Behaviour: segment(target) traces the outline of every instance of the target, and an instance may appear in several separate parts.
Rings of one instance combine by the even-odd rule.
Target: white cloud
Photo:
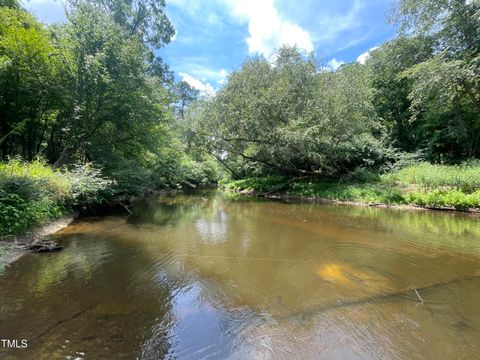
[[[187,74],[192,77],[199,80],[205,84],[208,83],[212,84],[215,88],[219,85],[223,85],[226,81],[228,75],[228,71],[226,69],[222,68],[218,70],[212,68],[208,66],[208,59],[201,56],[188,56],[186,57],[180,57],[176,59],[177,64],[171,68],[182,77],[181,73],[182,74]]]
[[[359,62],[361,64],[365,64],[366,62],[370,57],[370,53],[374,50],[378,49],[378,47],[373,47],[363,53],[357,57],[357,62]]]
[[[227,78],[228,74],[227,70],[223,69],[222,68],[219,72],[220,80],[219,78],[218,82],[220,85],[224,85],[227,81]]]
[[[319,35],[315,36],[314,40],[321,43],[336,41],[339,35],[347,31],[351,32],[352,30],[360,25],[361,19],[359,15],[366,5],[364,0],[354,0],[352,6],[345,12],[338,13],[324,12],[320,13],[317,17],[318,27],[321,31]]]
[[[227,0],[227,4],[229,5],[232,15],[243,22],[248,22],[249,35],[246,41],[248,45],[249,53],[261,53],[268,57],[272,54],[275,49],[283,45],[296,46],[307,51],[313,51],[314,47],[309,33],[300,26],[285,19],[280,15],[275,7],[273,0]]]
[[[361,38],[356,38],[349,41],[344,45],[338,49],[338,51],[342,51],[348,49],[361,43],[369,39],[371,35],[371,32],[370,32],[365,35],[360,37]]]
[[[179,74],[183,81],[187,82],[189,85],[198,90],[203,94],[201,95],[207,96],[209,97],[214,95],[215,94],[215,90],[211,84],[207,82],[204,82],[188,74],[181,72]]]
[[[327,63],[327,68],[331,69],[335,71],[336,70],[343,64],[345,64],[345,62],[341,60],[338,60],[334,58],[335,59],[333,59]]]
[[[221,17],[214,12],[211,12],[207,15],[206,20],[207,22],[210,26],[215,27],[221,27],[224,25],[222,20]]]

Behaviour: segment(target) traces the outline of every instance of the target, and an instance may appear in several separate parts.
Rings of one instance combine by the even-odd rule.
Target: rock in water
[[[41,253],[58,252],[64,249],[63,248],[63,247],[52,241],[41,241],[41,242],[33,244],[27,246],[27,250],[28,250],[35,253]]]

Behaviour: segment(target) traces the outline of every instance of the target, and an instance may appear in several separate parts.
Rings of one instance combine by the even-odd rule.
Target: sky
[[[324,63],[326,67],[334,70],[344,63],[366,60],[369,51],[395,36],[395,28],[385,23],[385,18],[394,0],[167,0],[166,12],[176,30],[176,34],[170,43],[158,51],[160,55],[175,73],[177,79],[186,81],[192,86],[206,93],[211,93],[219,89],[226,81],[229,73],[238,69],[248,57],[260,54],[269,58],[276,49],[283,45],[294,45],[308,52],[313,51]],[[24,6],[35,14],[39,20],[48,23],[60,22],[65,20],[62,2],[56,0],[24,0]]]

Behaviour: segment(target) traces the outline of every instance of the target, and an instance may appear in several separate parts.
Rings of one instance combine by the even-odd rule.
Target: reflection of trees
[[[367,228],[376,228],[380,231],[401,233],[411,241],[416,241],[426,246],[445,246],[457,251],[464,251],[480,253],[480,243],[472,243],[471,238],[474,237],[480,238],[480,226],[478,215],[466,214],[456,212],[432,211],[388,209],[339,205],[337,206],[324,206],[324,209],[333,215],[334,213],[340,220],[339,225],[342,225],[342,219],[348,218],[353,219],[357,222],[356,226]],[[312,212],[315,212],[316,205],[309,205],[305,207]]]
[[[179,196],[139,202],[129,220],[106,218],[84,227],[79,225],[59,236],[67,246],[65,251],[51,256],[32,256],[22,259],[16,271],[10,271],[0,279],[0,334],[10,333],[14,337],[34,337],[60,320],[71,319],[73,315],[86,308],[82,315],[59,324],[29,349],[36,355],[56,349],[58,357],[70,355],[73,347],[94,351],[96,358],[109,358],[114,353],[121,353],[130,358],[157,359],[176,352],[179,332],[187,333],[189,329],[181,328],[190,315],[189,321],[217,322],[219,335],[228,333],[231,339],[272,327],[291,335],[289,314],[302,314],[307,309],[328,309],[341,298],[344,304],[357,304],[383,293],[395,294],[395,290],[411,289],[462,276],[478,268],[478,247],[470,242],[471,249],[459,255],[457,245],[462,249],[463,243],[458,241],[467,233],[475,236],[477,223],[469,218],[432,213],[391,211],[380,209],[335,206],[299,205],[223,198],[214,193],[197,196]],[[59,348],[66,337],[71,347]],[[184,301],[184,314],[179,309],[179,302]],[[302,324],[303,333],[311,333]]]
[[[91,242],[87,241],[80,244],[81,239],[73,239],[66,250],[58,254],[58,256],[54,256],[44,259],[45,266],[42,266],[35,274],[30,283],[29,288],[39,296],[43,296],[48,288],[55,284],[60,284],[72,279],[72,277],[84,281],[90,281],[97,268],[111,256],[111,247],[109,243],[104,241]]]
[[[176,224],[166,237],[160,228],[155,251],[170,253],[177,261],[181,261],[183,271],[188,271],[200,281],[212,281],[218,285],[204,289],[211,302],[233,306],[249,306],[265,308],[280,300],[283,308],[275,310],[281,312],[287,308],[297,311],[307,305],[318,305],[319,301],[326,306],[341,297],[354,299],[411,286],[425,286],[438,281],[447,281],[469,275],[475,268],[476,256],[464,256],[459,261],[456,249],[440,249],[438,245],[444,237],[448,242],[449,234],[431,233],[418,227],[424,217],[434,229],[438,220],[440,228],[445,220],[429,213],[417,212],[402,212],[368,208],[307,205],[293,205],[271,202],[238,202],[233,199],[225,200],[214,195],[203,202],[189,198],[189,212],[182,207],[176,215]],[[458,266],[443,272],[444,263],[456,261]],[[434,247],[436,257],[429,257],[429,246]],[[337,269],[337,277],[331,275],[327,269]],[[156,211],[165,205],[156,203]],[[436,242],[423,241],[426,237]]]
[[[97,358],[112,358],[112,354],[123,354],[128,358],[140,357],[147,359],[163,358],[168,352],[171,345],[168,330],[173,321],[172,304],[173,292],[182,286],[180,277],[161,281],[159,272],[152,271],[152,259],[128,244],[107,236],[74,234],[68,237],[66,250],[54,256],[38,256],[22,259],[25,264],[17,274],[9,273],[2,279],[0,301],[9,311],[1,313],[0,333],[15,338],[37,339],[30,344],[25,358],[40,359],[48,354],[48,359],[74,356],[79,349]],[[15,283],[23,285],[6,287],[4,282],[13,285],[8,276],[15,277]]]
[[[135,205],[135,210],[133,215],[128,218],[128,222],[132,224],[139,225],[147,223],[151,224],[162,225],[173,223],[179,220],[194,219],[210,209],[212,204],[212,196],[207,196],[203,197],[197,196],[175,195],[177,196],[164,196],[160,197],[155,201],[152,199],[145,199],[138,201]]]
[[[213,216],[227,204],[232,203],[249,203],[258,202],[254,199],[226,193],[211,191],[197,192],[193,195],[185,194],[181,194],[166,196],[161,196],[157,198],[149,198],[141,200],[135,203],[134,214],[128,218],[128,222],[135,225],[148,224],[164,225],[177,222],[181,220],[188,221],[200,218],[209,219]]]

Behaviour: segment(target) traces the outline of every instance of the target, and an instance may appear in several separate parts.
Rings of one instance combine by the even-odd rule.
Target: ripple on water
[[[24,354],[25,359],[64,359],[68,356],[105,359],[211,358],[252,359],[262,358],[309,359],[468,359],[477,357],[480,334],[480,233],[477,220],[461,216],[327,205],[302,205],[247,201],[234,203],[213,194],[209,196],[201,195],[146,200],[137,204],[135,216],[84,219],[54,236],[66,246],[63,252],[50,256],[29,255],[19,260],[0,279],[0,335],[37,338]]]

